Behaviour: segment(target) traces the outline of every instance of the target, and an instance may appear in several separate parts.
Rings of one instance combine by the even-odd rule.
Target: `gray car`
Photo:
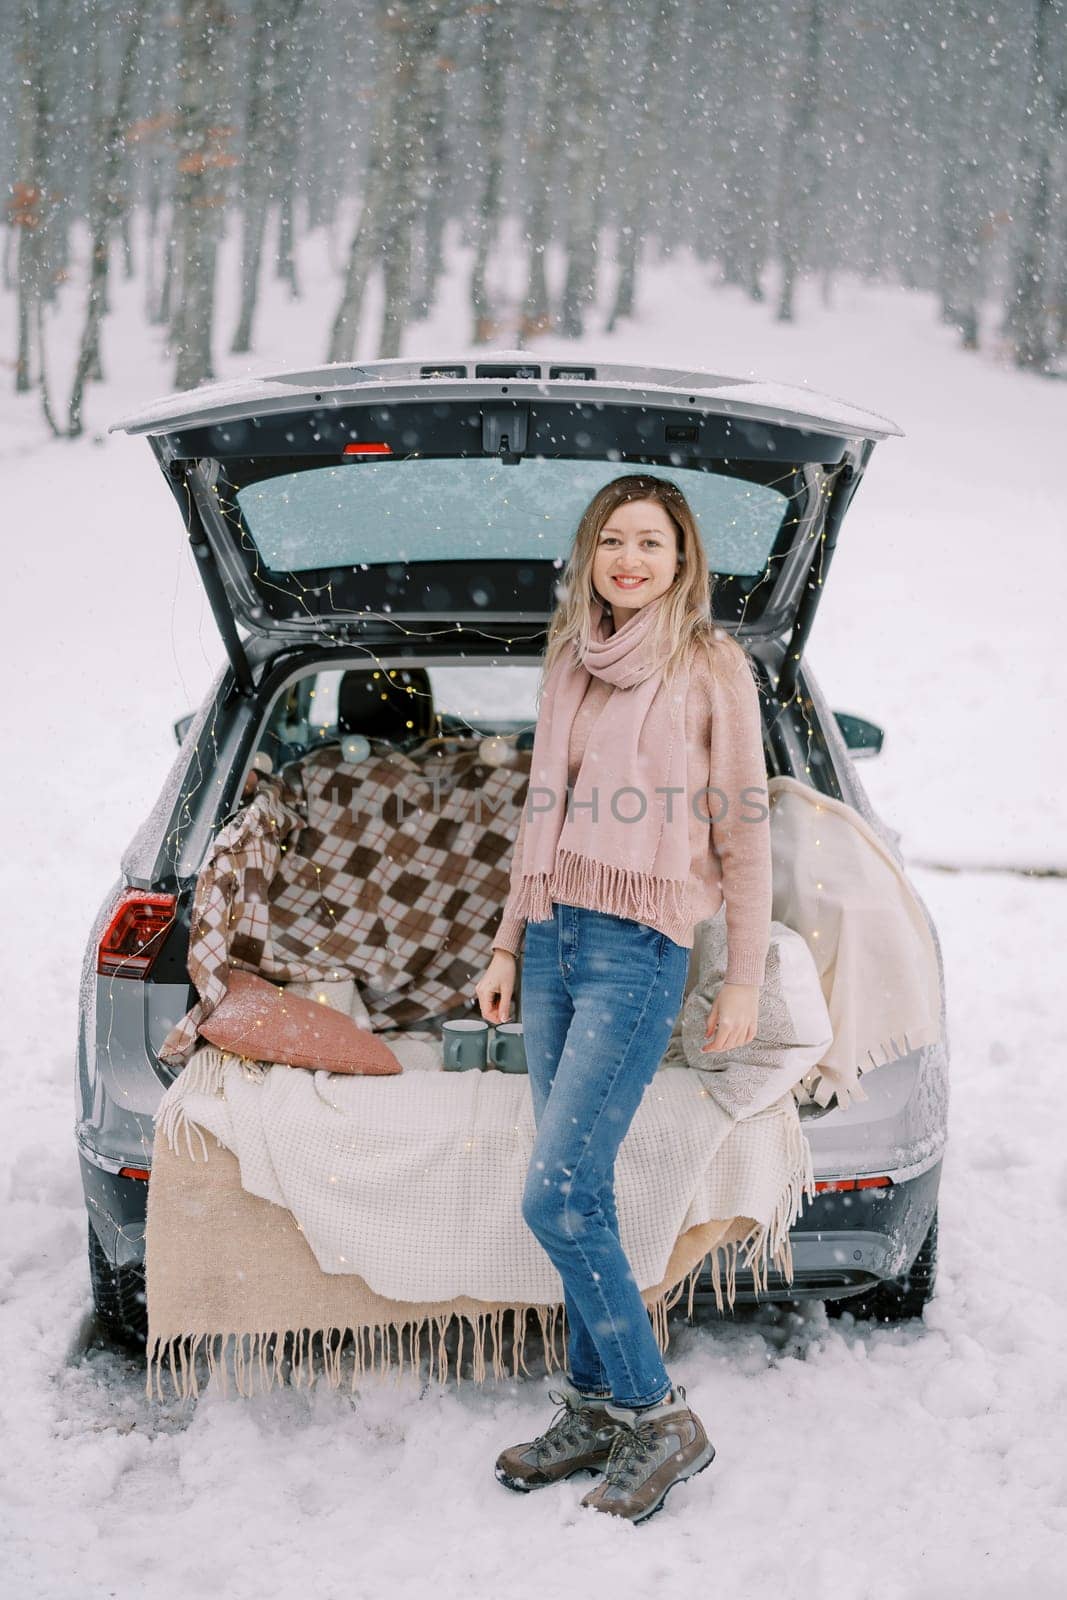
[[[180,748],[156,804],[130,843],[90,933],[83,966],[77,1052],[77,1144],[86,1199],[91,1280],[100,1330],[114,1340],[144,1346],[144,1231],[155,1109],[172,1076],[156,1055],[163,1038],[196,999],[186,968],[190,909],[198,871],[214,836],[241,805],[254,767],[275,769],[324,743],[361,731],[403,746],[433,731],[533,735],[535,682],[560,573],[582,509],[601,484],[629,467],[673,478],[690,498],[716,562],[716,618],[743,641],[759,672],[768,775],[787,775],[857,809],[900,863],[897,834],[874,813],[853,764],[881,748],[881,729],[825,705],[805,649],[842,523],[876,442],[901,431],[885,419],[810,391],[684,371],[550,360],[526,352],[497,352],[483,361],[382,361],[215,384],[151,404],[113,427],[146,436],[174,496],[228,656],[199,710],[175,724]],[[802,1104],[819,1191],[792,1229],[793,1282],[772,1273],[761,1301],[823,1298],[829,1309],[887,1321],[919,1315],[934,1286],[938,1195],[949,1099],[946,1043],[904,1055],[864,1078],[868,1098],[842,1111]],[[739,1272],[738,1304],[755,1298]],[[401,693],[366,695],[386,680]],[[697,1299],[711,1295],[706,1273]]]

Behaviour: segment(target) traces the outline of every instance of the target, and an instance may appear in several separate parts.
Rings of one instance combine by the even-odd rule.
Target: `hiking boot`
[[[635,1523],[643,1522],[661,1508],[671,1488],[709,1466],[716,1453],[700,1421],[686,1405],[684,1387],[676,1384],[666,1400],[646,1409],[629,1410],[607,1403],[604,1409],[617,1421],[618,1429],[602,1481],[583,1498],[580,1505],[628,1519]]]
[[[510,1489],[525,1492],[567,1479],[580,1471],[598,1471],[606,1465],[619,1425],[608,1413],[607,1402],[587,1399],[565,1379],[558,1390],[549,1391],[549,1396],[560,1407],[546,1431],[533,1441],[508,1448],[497,1459],[494,1472],[498,1480]]]

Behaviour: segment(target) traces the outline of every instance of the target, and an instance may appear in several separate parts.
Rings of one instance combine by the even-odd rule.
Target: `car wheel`
[[[117,1267],[109,1261],[90,1222],[88,1230],[89,1271],[97,1322],[105,1338],[132,1351],[144,1352],[147,1340],[147,1310],[144,1269],[140,1266]]]
[[[858,1320],[882,1323],[893,1323],[920,1317],[932,1296],[936,1279],[938,1215],[935,1209],[927,1234],[909,1271],[896,1279],[888,1279],[859,1295],[825,1302],[828,1316],[837,1318],[847,1312]]]

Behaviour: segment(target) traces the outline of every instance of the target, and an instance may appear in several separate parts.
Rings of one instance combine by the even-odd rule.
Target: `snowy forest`
[[[0,1047],[0,1589],[11,1600],[537,1600],[581,1594],[800,1600],[1061,1600],[1067,1562],[1064,1062],[1065,726],[1058,629],[1034,598],[1067,594],[1067,206],[1067,0],[0,0],[0,465],[5,559],[0,621],[13,707],[4,793],[5,1027]],[[834,1045],[864,1079],[857,1104],[719,1102],[732,1077],[702,1051],[711,965],[694,960],[689,1064],[660,1062],[619,1163],[620,1243],[649,1239],[638,1288],[679,1287],[655,1312],[671,1376],[717,1453],[693,1452],[640,1527],[588,1509],[598,1469],[570,1474],[557,1284],[524,1213],[535,1112],[510,1031],[473,1020],[496,938],[467,942],[504,905],[503,784],[533,768],[543,606],[591,494],[640,468],[691,491],[719,612],[759,679],[700,726],[700,780],[718,785],[727,738],[761,724],[773,819],[770,998],[745,1071]],[[287,817],[270,776],[313,774],[348,826],[373,810],[398,826],[346,836],[338,888],[314,854],[341,833],[306,826],[278,883],[316,903],[341,975],[290,985],[297,1005],[376,1053],[335,1072],[263,1040],[166,1066],[160,1046],[200,993],[203,905],[225,950],[236,905],[252,906],[233,967],[274,993],[268,861],[290,850],[247,819]],[[670,955],[668,932],[613,915],[604,991],[574,1031],[576,1066],[597,1068],[593,1014],[633,1053],[635,982]],[[398,984],[443,953],[470,990],[434,1004],[442,1038],[372,1037],[376,963],[399,944],[416,952]],[[603,546],[621,617],[675,553],[659,502],[641,544]],[[792,1237],[790,1281],[750,1290],[759,1264],[708,1245],[715,1223],[770,1228]],[[670,1404],[623,1435],[625,1473],[676,1472]],[[441,806],[440,771],[478,775],[498,824],[467,835]],[[716,1251],[738,1303],[685,1294],[679,1248]],[[358,779],[412,773],[423,746],[432,796],[352,804]],[[444,1020],[485,1052],[475,1069],[444,1073]],[[336,908],[360,910],[375,936],[335,957]],[[319,1262],[294,1203],[341,1222]],[[557,1477],[523,1489],[520,1442]],[[271,1159],[238,1160],[237,1113]],[[519,980],[518,1039],[543,1002]],[[818,1185],[792,1221],[807,1146]],[[184,1076],[196,1116],[171,1147]],[[612,1067],[598,1120],[620,1115]],[[292,1187],[275,1165],[308,1153]]]
[[[434,309],[450,224],[470,249],[468,340],[521,345],[547,331],[571,339],[589,332],[601,272],[613,275],[606,332],[636,312],[643,265],[688,249],[708,268],[710,283],[739,286],[775,320],[794,319],[798,281],[812,277],[831,308],[837,274],[934,293],[941,317],[969,350],[991,345],[1004,362],[1057,378],[1067,371],[1067,56],[1064,0],[895,0],[491,0],[129,0],[3,0],[0,145],[7,184],[2,283],[17,300],[13,347],[0,353],[16,393],[38,392],[46,424],[61,437],[82,432],[87,386],[108,376],[108,306],[115,275],[138,282],[145,326],[163,331],[177,390],[214,377],[212,350],[256,354],[258,304],[268,275],[302,298],[302,253],[312,233],[324,234],[336,287],[314,360],[353,361],[367,314],[367,287],[380,274],[380,311],[370,337],[377,357],[398,356],[406,331]],[[491,266],[505,220],[520,229],[525,287],[513,305],[493,295]],[[70,296],[82,307],[77,351],[55,362],[69,376],[49,387],[56,306]],[[224,323],[219,309],[220,241],[239,238],[237,314]],[[555,278],[545,266],[553,249],[564,264]]]

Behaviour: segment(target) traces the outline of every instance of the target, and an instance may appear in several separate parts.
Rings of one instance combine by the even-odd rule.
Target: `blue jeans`
[[[614,1193],[614,1169],[617,1152],[666,1049],[683,998],[690,951],[648,925],[606,913],[554,903],[552,921],[526,923],[521,986],[524,1039],[537,1131],[523,1196],[523,1217],[563,1278],[571,1381],[581,1393],[628,1407],[652,1405],[669,1395],[671,1385],[651,1323],[620,1241]]]

